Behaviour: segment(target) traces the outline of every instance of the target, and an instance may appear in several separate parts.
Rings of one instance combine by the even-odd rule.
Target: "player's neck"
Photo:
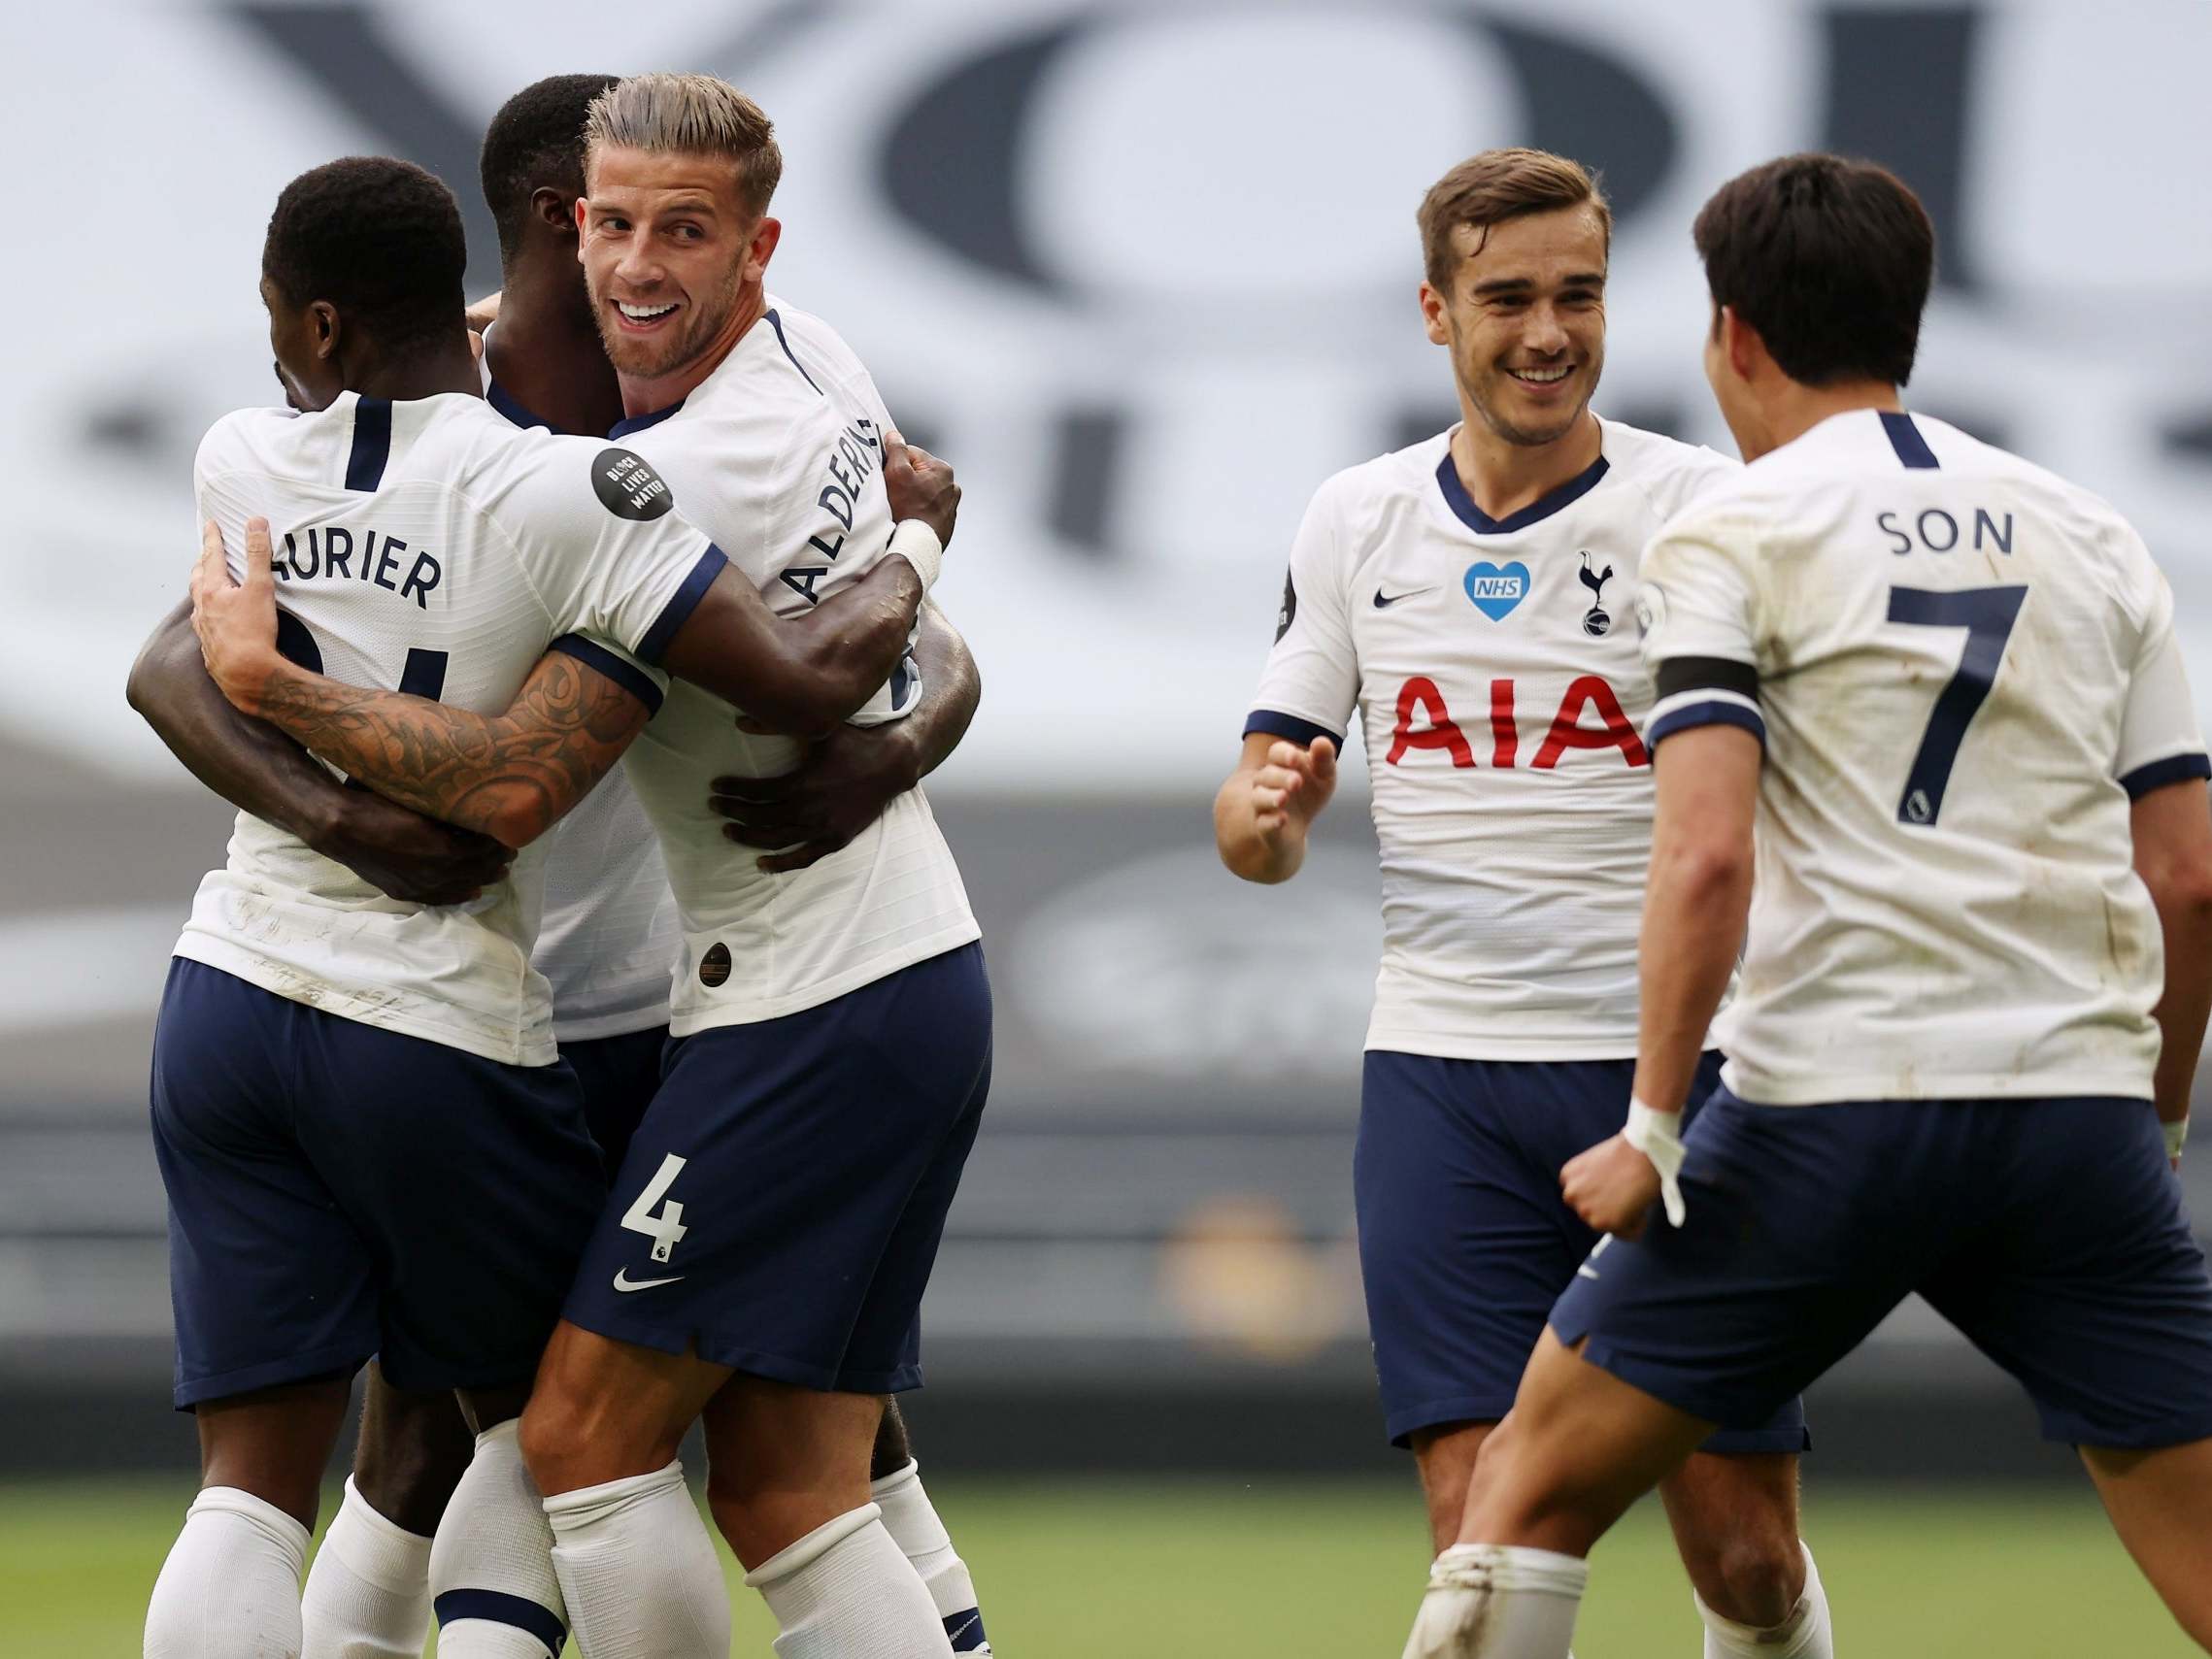
[[[1866,410],[1900,412],[1903,407],[1896,385],[1884,382],[1868,381],[1815,387],[1782,378],[1765,398],[1763,411],[1768,451],[1793,442],[1819,424],[1838,415]]]
[[[624,414],[620,388],[587,304],[582,303],[573,256],[560,271],[549,273],[522,260],[505,274],[500,313],[486,341],[486,364],[499,386],[521,407],[564,433],[602,437]]]
[[[1591,468],[1602,454],[1601,430],[1596,417],[1586,408],[1569,433],[1550,443],[1532,446],[1510,443],[1496,435],[1478,417],[1464,418],[1450,447],[1456,468],[1471,499],[1488,516],[1500,521],[1528,507]]]
[[[399,402],[456,392],[482,396],[481,375],[465,330],[457,330],[452,338],[426,350],[388,358],[372,348],[349,367],[344,384],[362,396]]]
[[[749,329],[766,314],[765,286],[754,283],[741,293],[730,315],[708,348],[690,362],[666,375],[649,380],[627,375],[620,376],[624,416],[632,419],[658,413],[683,401],[720,367]]]

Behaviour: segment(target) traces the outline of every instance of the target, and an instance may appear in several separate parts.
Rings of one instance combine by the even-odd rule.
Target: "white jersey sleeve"
[[[2173,601],[2169,583],[2152,564],[2145,548],[2140,561],[2154,580],[2124,709],[2115,775],[2134,798],[2166,784],[2212,775],[2173,626]]]
[[[1667,523],[1647,550],[1635,605],[1645,661],[1658,694],[1645,728],[1646,745],[1654,749],[1669,736],[1693,726],[1717,723],[1734,724],[1765,742],[1765,729],[1756,691],[1759,669],[1758,576],[1744,550],[1757,543],[1719,515],[1693,512]]]
[[[1359,663],[1350,624],[1347,600],[1350,561],[1342,534],[1339,479],[1331,479],[1314,496],[1292,544],[1274,645],[1268,656],[1244,734],[1268,733],[1305,744],[1326,734],[1341,751],[1352,722],[1360,688]]]
[[[495,482],[491,508],[509,534],[517,557],[558,631],[612,643],[636,659],[653,666],[727,561],[721,552],[677,511],[666,482],[633,449],[591,440],[549,437],[514,448],[518,465]]]

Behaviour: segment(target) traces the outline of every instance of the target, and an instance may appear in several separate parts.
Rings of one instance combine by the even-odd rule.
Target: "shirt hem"
[[[571,1019],[563,1019],[556,1013],[553,1029],[556,1045],[626,1035],[661,1028],[669,1023],[669,1004],[665,998],[649,1008],[603,1013]]]
[[[901,948],[801,989],[768,999],[748,998],[731,1006],[710,1006],[689,1010],[676,1009],[670,1021],[671,1036],[686,1037],[714,1028],[763,1022],[818,1007],[916,964],[981,939],[981,929],[971,915],[960,923],[925,936]]]
[[[2095,1072],[1917,1074],[1906,1087],[1895,1073],[1844,1076],[1825,1075],[1816,1079],[1786,1079],[1749,1070],[1731,1058],[1723,1071],[1723,1084],[1746,1105],[1798,1107],[1880,1101],[2075,1098],[2153,1099],[2153,1076],[2149,1069],[2126,1073]]]
[[[312,980],[319,994],[313,998],[299,994],[301,980],[312,978],[228,943],[187,930],[175,946],[172,954],[225,972],[274,995],[355,1022],[434,1043],[505,1065],[535,1067],[551,1065],[559,1057],[550,1028],[541,1044],[517,1040],[503,1046],[357,995],[326,980]]]
[[[1535,1061],[1635,1058],[1638,1050],[1638,1036],[1632,1028],[1617,1037],[1576,1038],[1516,1035],[1512,1037],[1466,1034],[1443,1035],[1431,1032],[1371,1026],[1363,1045],[1365,1051],[1381,1050],[1450,1059]]]

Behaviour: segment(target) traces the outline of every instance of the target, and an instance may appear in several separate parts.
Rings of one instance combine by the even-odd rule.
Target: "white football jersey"
[[[1654,795],[1639,723],[1653,702],[1630,610],[1643,547],[1655,530],[1697,491],[1737,469],[1718,453],[1602,420],[1600,459],[1576,479],[1505,520],[1491,520],[1469,498],[1449,453],[1452,431],[1336,475],[1319,489],[1294,543],[1278,633],[1246,731],[1341,740],[1358,710],[1381,854],[1385,945],[1367,1047],[1438,1056],[1506,1060],[1617,1058],[1636,1052],[1638,936]]]
[[[1751,466],[1667,524],[1645,558],[1644,648],[1664,693],[1646,731],[1655,746],[1685,727],[1726,720],[1760,735],[1765,747],[1756,823],[1757,872],[1739,998],[1722,1022],[1729,1086],[1748,1101],[1779,1105],[1878,1099],[2110,1095],[2148,1098],[2161,1039],[2150,1012],[2162,988],[2162,933],[2131,862],[2130,798],[2169,782],[2212,776],[2173,634],[2171,593],[2139,537],[2110,506],[2047,472],[1926,416],[1861,410],[1832,417]]]
[[[653,661],[726,561],[670,507],[664,483],[619,444],[519,431],[477,397],[457,393],[397,403],[347,394],[319,414],[248,410],[219,420],[200,446],[194,477],[200,515],[218,522],[239,570],[248,516],[267,515],[275,538],[280,647],[288,656],[352,684],[402,690],[485,713],[502,713],[550,644],[578,652],[657,702],[655,680],[584,634]],[[508,1063],[538,1065],[555,1058],[549,987],[528,962],[539,921],[542,842],[519,854],[508,877],[469,906],[431,909],[396,902],[276,827],[241,813],[222,868],[204,879],[177,951],[296,1001]]]
[[[957,870],[921,789],[906,792],[846,847],[796,873],[762,874],[753,850],[732,846],[707,800],[717,775],[768,776],[791,770],[801,755],[796,742],[741,733],[731,706],[679,681],[623,763],[660,836],[684,938],[671,1002],[673,1033],[760,1021],[813,1007],[980,937]],[[637,443],[735,567],[757,583],[778,614],[794,614],[868,572],[887,551],[892,524],[879,458],[888,415],[865,368],[828,325],[769,296],[769,308],[708,379],[677,407],[615,427],[615,442]],[[920,698],[921,684],[910,663],[899,670],[858,717],[864,722],[902,717]]]
[[[617,767],[549,832],[543,866],[543,915],[532,964],[551,983],[555,1040],[565,1044],[647,1030],[667,1023],[672,967],[680,947],[676,914],[659,842],[624,770]],[[551,423],[519,405],[491,379],[486,352],[483,378],[490,406],[518,426],[551,429]]]

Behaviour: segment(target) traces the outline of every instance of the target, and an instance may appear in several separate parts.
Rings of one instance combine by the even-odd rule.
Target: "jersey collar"
[[[1607,473],[1610,464],[1602,452],[1590,467],[1527,506],[1501,519],[1494,519],[1477,506],[1458,476],[1448,443],[1435,474],[1442,494],[1456,516],[1478,534],[1496,535],[1520,530],[1553,515],[1593,488]]]

